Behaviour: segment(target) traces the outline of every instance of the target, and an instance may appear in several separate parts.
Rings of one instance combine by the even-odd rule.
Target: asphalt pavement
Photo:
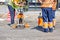
[[[16,29],[13,29],[12,27],[8,26],[7,24],[11,22],[8,22],[6,19],[7,19],[7,16],[5,14],[7,14],[8,13],[8,9],[7,6],[4,5],[0,5],[0,40],[60,40],[60,11],[57,10],[56,12],[56,27],[55,30],[52,32],[45,33],[43,32],[39,28],[37,28],[37,18],[38,18],[38,16],[41,11],[41,10],[40,11],[34,11],[33,9],[32,11],[24,12],[25,16],[24,20],[25,20],[25,22],[29,23],[30,26],[29,28],[19,29],[16,28]],[[3,16],[5,17],[3,18]],[[4,14],[2,15],[2,14]],[[4,15],[5,15],[5,16]]]

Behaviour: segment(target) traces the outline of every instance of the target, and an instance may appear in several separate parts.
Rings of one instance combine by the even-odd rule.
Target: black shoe
[[[55,26],[53,26],[54,31],[55,30]]]
[[[11,26],[11,24],[6,24],[9,26]]]
[[[44,28],[43,32],[49,33],[48,32],[48,28]]]
[[[49,28],[49,32],[53,32],[53,28]]]

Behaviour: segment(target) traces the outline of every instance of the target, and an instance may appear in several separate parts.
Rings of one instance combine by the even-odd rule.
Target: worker
[[[53,11],[52,10],[53,16],[53,29],[55,29],[56,22],[55,15],[56,8],[57,4],[57,0],[54,0],[53,3],[52,9]]]
[[[14,24],[14,20],[15,14],[15,8],[19,8],[17,7],[20,6],[19,2],[20,4],[20,0],[9,0],[8,4],[8,8],[10,13],[11,19],[11,23],[7,25],[11,25]]]
[[[53,22],[53,18],[52,14],[53,16],[52,11],[52,6],[53,0],[39,0],[41,4],[41,6],[40,6],[42,10],[43,23],[43,32],[53,32],[53,25],[52,20]]]

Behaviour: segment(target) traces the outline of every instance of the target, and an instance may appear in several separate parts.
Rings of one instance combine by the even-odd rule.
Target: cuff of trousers
[[[48,28],[48,23],[46,22],[43,23],[43,28]]]
[[[53,22],[48,22],[48,26],[49,28],[53,28]]]

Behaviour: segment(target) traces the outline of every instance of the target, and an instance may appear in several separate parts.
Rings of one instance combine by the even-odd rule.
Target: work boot
[[[46,33],[48,32],[48,28],[44,28],[43,32],[47,32]]]
[[[49,32],[53,32],[53,28],[49,28]]]
[[[6,24],[9,26],[11,26],[11,24]]]
[[[55,26],[53,26],[53,30],[55,30]]]
[[[11,27],[13,28],[17,28],[17,24],[12,24]]]

